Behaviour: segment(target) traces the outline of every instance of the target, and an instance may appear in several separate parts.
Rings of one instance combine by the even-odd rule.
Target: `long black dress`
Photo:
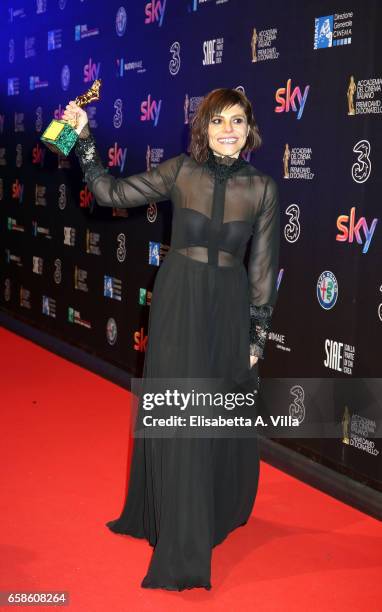
[[[276,283],[278,262],[280,221],[277,186],[273,179],[263,174],[241,158],[216,157],[210,149],[208,161],[201,165],[185,153],[167,160],[151,170],[125,178],[114,178],[103,166],[92,134],[84,131],[76,146],[75,150],[89,187],[99,205],[120,208],[141,206],[150,201],[171,201],[173,209],[172,235],[170,249],[157,273],[152,296],[143,378],[180,377],[221,377],[234,381],[248,381],[258,388],[258,364],[250,368],[250,354],[263,358],[263,351],[277,294]],[[174,438],[155,438],[135,437],[127,499],[120,517],[107,523],[111,531],[147,539],[154,549],[148,570],[141,587],[179,590],[195,587],[210,589],[212,547],[223,541],[229,532],[249,520],[257,491],[259,472],[259,457],[256,437]],[[243,264],[246,247],[252,235],[248,271]]]

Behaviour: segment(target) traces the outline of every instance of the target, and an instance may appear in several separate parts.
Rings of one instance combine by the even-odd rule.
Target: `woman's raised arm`
[[[183,154],[165,161],[160,164],[154,169],[124,178],[116,178],[109,173],[108,169],[103,166],[96,144],[95,139],[89,128],[87,112],[71,100],[66,107],[62,117],[66,121],[76,120],[76,131],[79,135],[74,150],[79,162],[89,189],[94,195],[98,205],[119,208],[130,208],[144,205],[151,201],[159,202],[171,199],[171,191],[185,156]]]
[[[120,208],[130,208],[144,205],[151,201],[159,202],[171,199],[171,191],[184,158],[184,153],[161,163],[153,169],[126,177],[116,178],[103,166],[94,137],[89,130],[87,125],[85,125],[75,146],[74,150],[79,162],[89,189],[94,195],[99,205]]]

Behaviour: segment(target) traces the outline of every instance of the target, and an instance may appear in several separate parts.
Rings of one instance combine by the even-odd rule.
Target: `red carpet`
[[[258,495],[250,523],[234,532],[214,550],[212,560],[212,590],[197,589],[183,592],[149,591],[140,587],[152,550],[146,541],[111,533],[104,525],[106,521],[117,517],[123,504],[128,454],[127,444],[129,429],[129,393],[115,385],[0,327],[1,393],[1,510],[0,591],[69,591],[69,610],[96,612],[212,610],[233,612],[254,611],[382,611],[382,534],[381,523],[333,499],[262,462]],[[42,610],[41,606],[28,606],[28,610]]]

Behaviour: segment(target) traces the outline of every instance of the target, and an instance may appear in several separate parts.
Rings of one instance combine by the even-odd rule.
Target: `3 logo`
[[[352,151],[358,154],[357,161],[352,165],[351,172],[353,180],[358,183],[363,183],[367,181],[370,176],[371,172],[371,162],[370,158],[371,146],[369,141],[365,140],[360,140],[355,144]]]

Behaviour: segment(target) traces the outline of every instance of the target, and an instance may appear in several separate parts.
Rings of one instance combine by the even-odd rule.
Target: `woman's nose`
[[[233,128],[231,123],[232,122],[228,121],[226,122],[225,123],[225,127],[224,125],[225,132],[232,132]]]

